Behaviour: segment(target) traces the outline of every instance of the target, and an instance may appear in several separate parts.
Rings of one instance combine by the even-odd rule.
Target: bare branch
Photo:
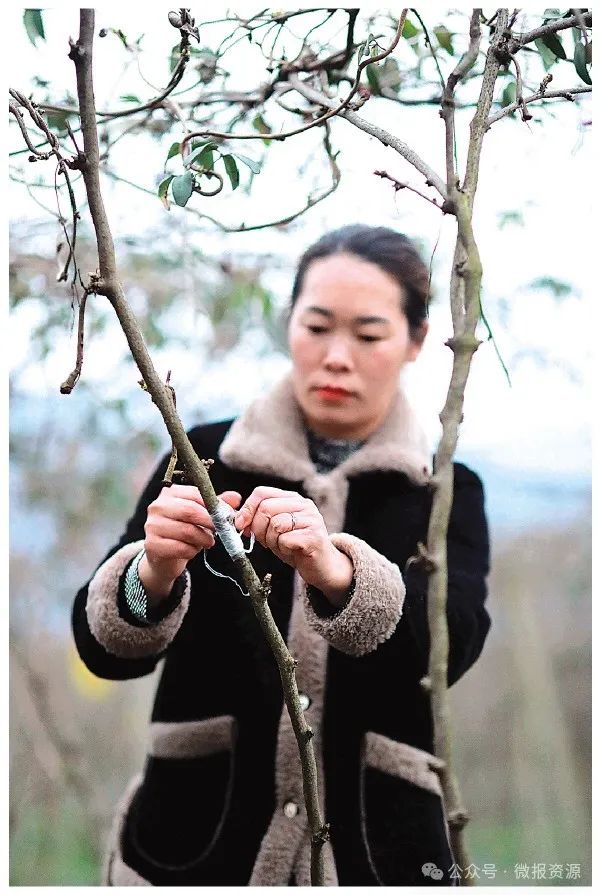
[[[470,125],[470,138],[465,175],[462,188],[470,197],[474,196],[477,187],[480,159],[487,115],[492,104],[494,87],[501,62],[498,49],[502,41],[505,30],[507,10],[500,10],[498,17],[498,27],[494,33],[486,58],[477,108]]]
[[[65,381],[60,385],[60,394],[70,394],[74,387],[80,377],[83,361],[84,339],[84,321],[86,305],[89,292],[85,289],[82,296],[79,307],[76,363],[74,368]]]
[[[372,173],[377,176],[390,181],[394,184],[395,191],[397,192],[402,189],[407,189],[415,193],[442,211],[444,214],[449,212],[450,208],[445,207],[434,198],[428,196],[417,188],[407,183],[398,180],[383,170],[376,170]]]
[[[456,182],[457,174],[455,168],[455,88],[471,69],[477,60],[481,39],[481,29],[480,25],[481,9],[474,9],[470,21],[470,42],[467,50],[451,73],[447,82],[444,86],[440,114],[444,121],[446,138],[445,145],[447,188],[450,192]]]
[[[151,360],[136,319],[127,302],[117,275],[114,245],[99,186],[99,157],[92,77],[92,60],[94,25],[94,10],[81,8],[79,40],[71,45],[70,57],[75,63],[86,159],[82,167],[92,217],[97,235],[100,273],[91,285],[89,290],[106,295],[114,308],[144,382],[162,416],[189,479],[200,491],[206,507],[217,526],[222,524],[218,499],[205,466],[195,452],[174,406],[169,387],[161,381]],[[276,659],[282,681],[285,700],[299,748],[307,813],[311,836],[311,881],[313,885],[324,885],[323,845],[329,834],[321,816],[317,784],[317,768],[312,741],[307,735],[310,730],[301,707],[294,671],[295,663],[272,616],[265,591],[243,549],[231,557],[250,596],[256,616]]]
[[[13,114],[16,119],[27,147],[39,160],[46,160],[51,157],[51,152],[40,152],[38,147],[34,146],[31,141],[22,116],[18,108],[15,104],[9,102],[9,111]],[[34,159],[30,159],[32,162]]]
[[[10,95],[22,106],[26,108],[35,124],[44,134],[51,148],[50,152],[40,153],[32,145],[28,137],[24,122],[17,108],[10,104],[10,109],[16,117],[27,144],[35,152],[34,156],[30,157],[30,161],[45,160],[54,155],[57,160],[57,168],[55,172],[55,185],[56,199],[59,212],[58,217],[64,231],[65,238],[69,248],[69,253],[62,271],[58,277],[58,281],[67,280],[71,259],[74,266],[73,285],[78,275],[78,270],[75,258],[75,252],[77,232],[77,223],[79,216],[68,168],[79,168],[80,155],[69,161],[62,156],[58,139],[54,133],[49,129],[48,125],[34,104],[22,94],[14,88],[9,88]],[[59,172],[64,176],[70,200],[72,216],[72,236],[70,239],[66,228],[66,223],[60,209],[56,176]],[[69,129],[70,136],[75,143],[72,131]]]
[[[587,93],[591,93],[592,87],[577,86],[577,87],[554,91],[549,91],[541,90],[528,97],[524,97],[521,102],[512,103],[496,113],[488,117],[485,123],[485,128],[486,132],[490,128],[492,124],[517,110],[520,105],[526,105],[539,100],[562,98],[570,101],[574,101],[574,96]]]
[[[445,185],[441,177],[428,165],[404,142],[380,127],[372,124],[354,112],[346,109],[339,116],[365,132],[375,137],[383,144],[392,148],[424,175],[427,183],[435,188],[444,200],[448,198]],[[302,95],[311,102],[331,107],[335,103],[329,97],[311,87],[307,83],[302,81],[295,75],[290,75],[289,80],[291,85]]]

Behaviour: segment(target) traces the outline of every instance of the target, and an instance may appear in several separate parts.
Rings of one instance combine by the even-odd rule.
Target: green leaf
[[[510,81],[506,86],[503,91],[501,95],[500,103],[503,108],[508,106],[515,102],[516,102],[516,85],[514,81]]]
[[[167,196],[168,190],[169,185],[176,175],[169,175],[160,182],[158,188],[158,194],[159,198],[163,199]]]
[[[249,168],[254,174],[258,174],[262,168],[260,163],[250,158],[240,154],[236,152],[231,154]]]
[[[120,100],[123,102],[129,102],[141,105],[141,100],[135,95],[131,94],[121,95]]]
[[[562,18],[562,15],[559,9],[555,8],[548,8],[544,10],[543,14],[545,21]]]
[[[165,161],[165,165],[169,160],[180,153],[180,144],[181,143],[177,142],[172,143]]]
[[[169,185],[173,179],[174,179],[175,175],[170,175],[161,181],[158,187],[158,195],[166,210],[170,210],[170,205],[168,197],[168,191]]]
[[[564,48],[560,40],[556,34],[547,34],[541,38],[542,42],[552,51],[557,58],[563,59],[567,58]]]
[[[573,60],[576,71],[579,76],[586,84],[591,85],[592,81],[586,66],[585,53],[585,48],[582,42],[576,42],[574,50],[574,56]]]
[[[371,65],[366,66],[365,70],[368,83],[371,91],[373,95],[381,95],[381,89],[376,68],[376,65],[371,64]]]
[[[201,167],[212,171],[214,167],[214,161],[213,148],[211,145],[207,145],[202,151],[199,155],[196,164]]]
[[[418,28],[407,18],[405,21],[402,33],[402,37],[409,39],[413,38],[419,33],[420,29]]]
[[[227,174],[231,183],[232,190],[235,190],[239,184],[239,170],[235,159],[232,155],[228,154],[223,156],[223,160]]]
[[[42,10],[38,9],[25,9],[23,15],[23,22],[30,41],[35,47],[37,38],[46,39],[43,23],[42,14],[41,16]]]
[[[585,48],[585,60],[587,64],[592,65],[592,40],[589,40]]]
[[[367,39],[363,45],[362,45],[359,53],[358,60],[360,62],[363,56],[367,56],[370,55],[371,44],[373,39],[372,33],[369,33]]]
[[[433,29],[435,35],[441,48],[453,56],[454,54],[454,49],[452,43],[452,38],[454,35],[444,26],[439,26]]]
[[[540,54],[544,68],[547,71],[556,63],[556,56],[545,44],[540,38],[536,38],[535,44]]]
[[[199,159],[206,150],[210,149],[211,151],[218,149],[218,145],[213,140],[206,140],[194,145],[194,147],[190,155],[185,158],[183,166],[188,167],[192,164],[201,164]]]
[[[194,182],[192,173],[188,171],[183,175],[174,177],[171,186],[173,197],[177,205],[184,207],[187,203],[193,191],[193,186]]]
[[[252,125],[259,133],[264,134],[272,134],[272,129],[265,121],[262,114],[258,113],[252,121]],[[263,138],[263,143],[269,146],[272,141],[266,138]]]

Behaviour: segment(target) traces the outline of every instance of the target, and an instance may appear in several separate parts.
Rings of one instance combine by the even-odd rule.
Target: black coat
[[[271,611],[298,664],[296,677],[311,728],[331,842],[325,850],[327,882],[333,885],[450,885],[451,855],[436,766],[429,699],[419,682],[428,670],[427,573],[409,559],[426,540],[432,496],[430,456],[421,431],[401,392],[383,428],[330,475],[318,475],[308,458],[302,422],[287,379],[237,419],[197,427],[188,434],[199,457],[215,459],[209,473],[216,491],[237,490],[244,500],[259,484],[290,489],[316,501],[336,545],[353,559],[357,589],[347,607],[336,613],[322,594],[306,586],[293,570],[257,542],[250,557],[259,577],[272,572]],[[128,611],[123,594],[123,574],[143,541],[147,506],[159,493],[167,459],[160,462],[121,538],[73,604],[73,629],[78,650],[87,667],[100,678],[125,679],[146,675],[165,657],[154,704],[148,755],[143,772],[130,783],[113,825],[105,874],[107,884],[212,885],[308,884],[310,851],[297,750],[283,698],[277,666],[259,628],[250,602],[231,581],[211,575],[200,555],[190,563],[184,594],[174,594],[172,612],[155,626],[142,627]],[[485,607],[489,549],[482,483],[473,470],[455,462],[453,499],[448,538],[449,685],[459,679],[479,657],[491,622]],[[233,576],[233,565],[219,542],[209,553],[211,566]],[[440,873],[423,875],[424,864],[436,865]]]

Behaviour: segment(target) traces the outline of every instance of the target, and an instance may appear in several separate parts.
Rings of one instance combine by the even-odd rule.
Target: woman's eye
[[[375,342],[381,340],[381,337],[376,336],[364,335],[359,335],[359,339],[362,341],[367,342]]]
[[[326,328],[318,326],[312,325],[307,325],[307,329],[308,328],[310,332],[317,334],[323,333],[327,331]]]

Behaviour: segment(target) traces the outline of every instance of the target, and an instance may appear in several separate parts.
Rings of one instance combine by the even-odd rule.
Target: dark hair
[[[306,250],[299,261],[291,294],[291,311],[301,291],[305,274],[310,264],[315,260],[346,252],[377,265],[396,280],[401,288],[404,296],[402,309],[408,319],[410,338],[414,341],[422,341],[422,323],[428,318],[429,272],[414,243],[406,236],[386,227],[375,227],[359,224],[343,226],[326,234]]]

